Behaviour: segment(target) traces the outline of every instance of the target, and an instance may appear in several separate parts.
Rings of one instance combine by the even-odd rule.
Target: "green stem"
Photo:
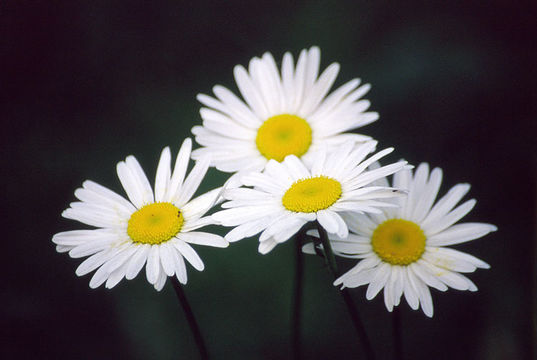
[[[372,346],[364,327],[357,309],[347,288],[340,290],[340,292],[347,307],[347,309],[356,330],[366,356],[366,359],[370,360],[374,360],[375,357]],[[326,261],[331,272],[335,280],[338,276],[338,272],[335,257],[330,244],[326,230],[322,227],[317,220],[316,224]]]
[[[295,267],[294,288],[294,292],[292,310],[292,339],[293,359],[301,359],[301,351],[300,346],[301,332],[300,322],[301,316],[301,307],[303,291],[303,269],[304,271],[303,263],[304,261],[302,252],[303,236],[303,232],[301,231],[294,237],[295,249]]]
[[[316,224],[319,235],[323,249],[326,261],[332,275],[336,278],[338,273],[336,260],[332,250],[330,242],[328,238],[326,230],[322,227],[317,220]]]
[[[171,282],[173,286],[176,293],[178,299],[184,311],[187,322],[188,322],[202,360],[208,360],[208,355],[207,351],[201,332],[194,315],[181,285],[175,276],[171,277]]]

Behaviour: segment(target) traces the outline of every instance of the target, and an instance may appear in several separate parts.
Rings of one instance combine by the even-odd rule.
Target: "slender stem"
[[[372,346],[366,332],[357,309],[347,288],[340,290],[340,292],[343,298],[352,321],[356,330],[366,356],[366,359],[373,360],[375,357]],[[338,273],[336,261],[325,229],[317,222],[316,222],[324,253],[326,261],[334,278],[338,278]]]
[[[301,316],[301,308],[303,289],[303,270],[304,272],[303,263],[304,261],[302,251],[302,245],[303,241],[302,236],[302,231],[294,238],[295,246],[295,267],[294,292],[292,314],[292,339],[293,359],[301,359],[301,353],[300,349],[301,329],[300,324]]]
[[[361,320],[359,313],[347,288],[340,291],[345,302],[350,315],[363,347],[365,354],[365,358],[371,360],[375,359],[374,352],[370,341],[364,326]]]
[[[319,222],[316,222],[317,230],[318,230],[321,242],[324,252],[326,261],[333,276],[337,278],[338,274],[337,265],[327,234],[324,228],[320,224]]]
[[[401,331],[401,317],[400,310],[398,307],[394,307],[392,315],[392,326],[393,342],[394,356],[394,360],[402,360],[403,358],[402,344]]]
[[[208,359],[208,355],[206,347],[198,325],[194,315],[184,292],[181,285],[176,277],[171,277],[171,282],[173,286],[176,293],[178,299],[183,309],[193,335],[200,354],[201,359],[205,360]]]

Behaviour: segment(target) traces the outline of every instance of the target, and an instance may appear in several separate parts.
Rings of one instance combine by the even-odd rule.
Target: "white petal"
[[[129,168],[125,162],[119,162],[117,165],[117,174],[120,181],[131,202],[139,209],[145,205],[143,193],[141,188],[130,168]]]
[[[157,169],[155,183],[155,201],[160,202],[164,201],[167,189],[170,181],[171,167],[171,153],[169,147],[163,149]]]
[[[193,220],[198,219],[202,216],[214,206],[221,197],[221,195],[223,188],[221,187],[212,190],[193,199],[186,204],[181,207],[185,219]]]
[[[173,244],[181,254],[182,256],[186,258],[189,262],[196,270],[201,271],[205,268],[202,260],[192,247],[182,240],[176,239],[171,241]]]
[[[273,239],[271,238],[259,243],[258,250],[258,252],[264,255],[271,251],[278,243]]]
[[[118,252],[118,248],[109,248],[93,255],[89,257],[85,260],[77,267],[76,272],[76,276],[82,276],[96,269],[114,256]]]
[[[128,201],[124,198],[111,190],[104,187],[90,180],[86,180],[82,185],[84,190],[94,195],[94,198],[98,198],[100,203],[106,203],[110,207],[115,209],[119,212],[126,213],[131,213],[136,210],[132,203]]]
[[[134,178],[140,191],[141,196],[143,204],[149,204],[154,202],[153,191],[145,173],[137,160],[134,156],[128,156],[125,161],[127,167],[131,170],[131,174]]]
[[[187,272],[183,256],[179,253],[178,256],[174,257],[175,265],[175,270],[176,276],[180,283],[182,284],[186,284],[187,282]]]
[[[150,250],[151,246],[147,244],[142,244],[140,245],[135,245],[137,249],[136,253],[130,258],[126,271],[126,280],[130,280],[136,277],[145,264]]]
[[[410,219],[417,223],[421,223],[431,209],[432,206],[440,188],[442,179],[442,170],[438,168],[434,168],[431,173],[429,179],[427,183],[423,189],[418,189],[419,197],[416,201],[413,212]]]
[[[163,266],[160,266],[159,277],[154,285],[155,290],[157,291],[161,291],[163,288],[166,282],[167,278],[167,276],[162,267]]]
[[[447,194],[442,197],[433,207],[422,223],[422,227],[424,227],[447,214],[464,196],[468,192],[470,188],[470,184],[458,184],[449,190]]]
[[[480,223],[463,223],[454,225],[443,231],[431,236],[427,238],[427,244],[433,246],[444,246],[458,244],[479,238],[493,231],[497,230],[496,226],[490,224]]]
[[[89,283],[90,288],[94,289],[98,287],[104,283],[108,278],[110,274],[106,271],[104,267],[100,267],[94,274]]]
[[[376,270],[376,272],[368,287],[366,294],[366,298],[369,300],[373,299],[380,291],[385,285],[387,281],[391,274],[390,265],[386,263],[382,263]]]
[[[168,188],[164,200],[168,202],[175,198],[177,193],[180,189],[183,183],[190,158],[191,151],[192,147],[192,142],[190,138],[186,138],[183,142],[180,149],[175,163],[174,168]]]
[[[409,265],[410,268],[413,273],[429,286],[435,288],[440,291],[447,291],[447,286],[442,282],[428,270],[428,268],[422,265],[423,260],[419,260],[418,263],[413,263]]]
[[[180,207],[187,203],[192,197],[198,188],[206,173],[209,167],[210,163],[210,157],[205,157],[196,162],[194,167],[186,179],[181,190],[178,195],[177,199],[171,200],[175,203]]]
[[[429,236],[433,235],[446,229],[458,221],[472,210],[476,203],[475,199],[472,199],[465,202],[441,218],[437,219],[438,220],[422,224],[422,227],[426,235]]]
[[[341,223],[338,218],[340,217],[334,212],[329,210],[321,210],[317,212],[317,219],[322,227],[329,233],[336,233],[340,232],[340,227]]]
[[[410,277],[414,275],[409,275],[409,271],[408,267],[403,267],[404,271],[402,272],[403,276],[403,293],[406,300],[410,307],[415,310],[419,308],[419,300],[417,291],[414,286],[413,282],[411,282]]]
[[[175,262],[174,258],[177,254],[175,248],[168,243],[160,243],[159,255],[160,253],[160,260],[162,267],[162,269],[167,276],[173,276],[175,273]]]
[[[146,278],[150,284],[155,284],[158,279],[160,271],[159,249],[159,245],[152,245],[149,252],[147,260],[146,269]]]
[[[191,244],[203,245],[208,246],[223,248],[228,247],[229,244],[222,236],[210,233],[204,232],[189,232],[187,233],[180,233],[176,236],[180,239]]]
[[[420,196],[424,190],[429,174],[429,165],[426,163],[421,163],[417,168],[414,174],[413,182],[411,182],[407,198],[406,206],[402,210],[402,214],[403,218],[413,220],[412,215],[415,211],[415,207],[420,198]]]

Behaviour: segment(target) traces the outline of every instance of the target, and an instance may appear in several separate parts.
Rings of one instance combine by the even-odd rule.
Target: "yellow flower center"
[[[418,260],[425,251],[426,237],[420,226],[413,222],[401,219],[391,219],[383,222],[374,230],[371,241],[374,252],[384,261],[393,265],[408,265]]]
[[[287,190],[282,199],[282,203],[285,208],[291,211],[296,212],[310,213],[325,209],[329,207],[339,199],[342,193],[341,185],[337,180],[324,176],[318,176],[312,178],[302,179],[297,181]]]
[[[150,244],[154,245],[168,241],[180,231],[184,221],[181,211],[175,206],[170,203],[162,202],[164,203],[155,203],[147,205],[132,214],[128,222],[127,232],[132,241],[136,243]]]
[[[269,160],[273,159],[279,162],[283,161],[286,156],[293,154],[299,157],[306,153],[310,146],[312,141],[312,131],[307,121],[300,117],[288,114],[280,114],[272,117],[266,120],[258,130],[256,138],[256,144],[258,149],[263,156]]]

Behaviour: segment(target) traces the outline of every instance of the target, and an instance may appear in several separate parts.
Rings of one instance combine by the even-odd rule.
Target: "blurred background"
[[[132,281],[124,281],[112,290],[88,288],[89,276],[78,279],[74,272],[81,260],[56,253],[50,237],[57,232],[81,228],[78,223],[60,218],[61,213],[74,198],[73,191],[89,178],[123,194],[115,173],[115,163],[134,153],[152,180],[161,149],[169,144],[175,153],[193,125],[201,123],[196,93],[208,93],[218,83],[235,90],[232,67],[270,50],[279,61],[287,50],[297,57],[300,50],[317,44],[322,50],[322,69],[334,61],[342,64],[336,87],[356,76],[374,86],[367,96],[381,120],[358,131],[380,140],[379,148],[394,146],[397,150],[389,161],[404,157],[414,164],[425,161],[445,169],[443,192],[460,181],[473,184],[469,197],[477,198],[477,206],[465,220],[495,223],[500,231],[456,248],[486,260],[493,268],[468,275],[479,287],[478,293],[432,290],[435,312],[432,320],[402,304],[403,347],[407,359],[535,359],[536,279],[535,255],[536,149],[535,73],[534,14],[530,3],[492,2],[419,3],[378,1],[264,1],[157,1],[0,1],[0,147],[3,237],[0,349],[1,358],[62,359],[197,359],[197,350],[170,284],[159,294],[146,282],[144,274]],[[201,274],[190,267],[186,290],[213,359],[286,359],[291,357],[289,321],[293,278],[293,246],[288,242],[264,257],[257,253],[257,239],[246,239],[225,250],[196,246],[207,267]],[[344,306],[321,259],[306,257],[302,351],[307,359],[358,358],[363,354]],[[391,318],[380,296],[367,302],[364,287],[351,291],[380,359],[392,357]],[[212,170],[200,191],[219,186],[228,176]],[[349,269],[355,262],[340,260],[341,270]]]

